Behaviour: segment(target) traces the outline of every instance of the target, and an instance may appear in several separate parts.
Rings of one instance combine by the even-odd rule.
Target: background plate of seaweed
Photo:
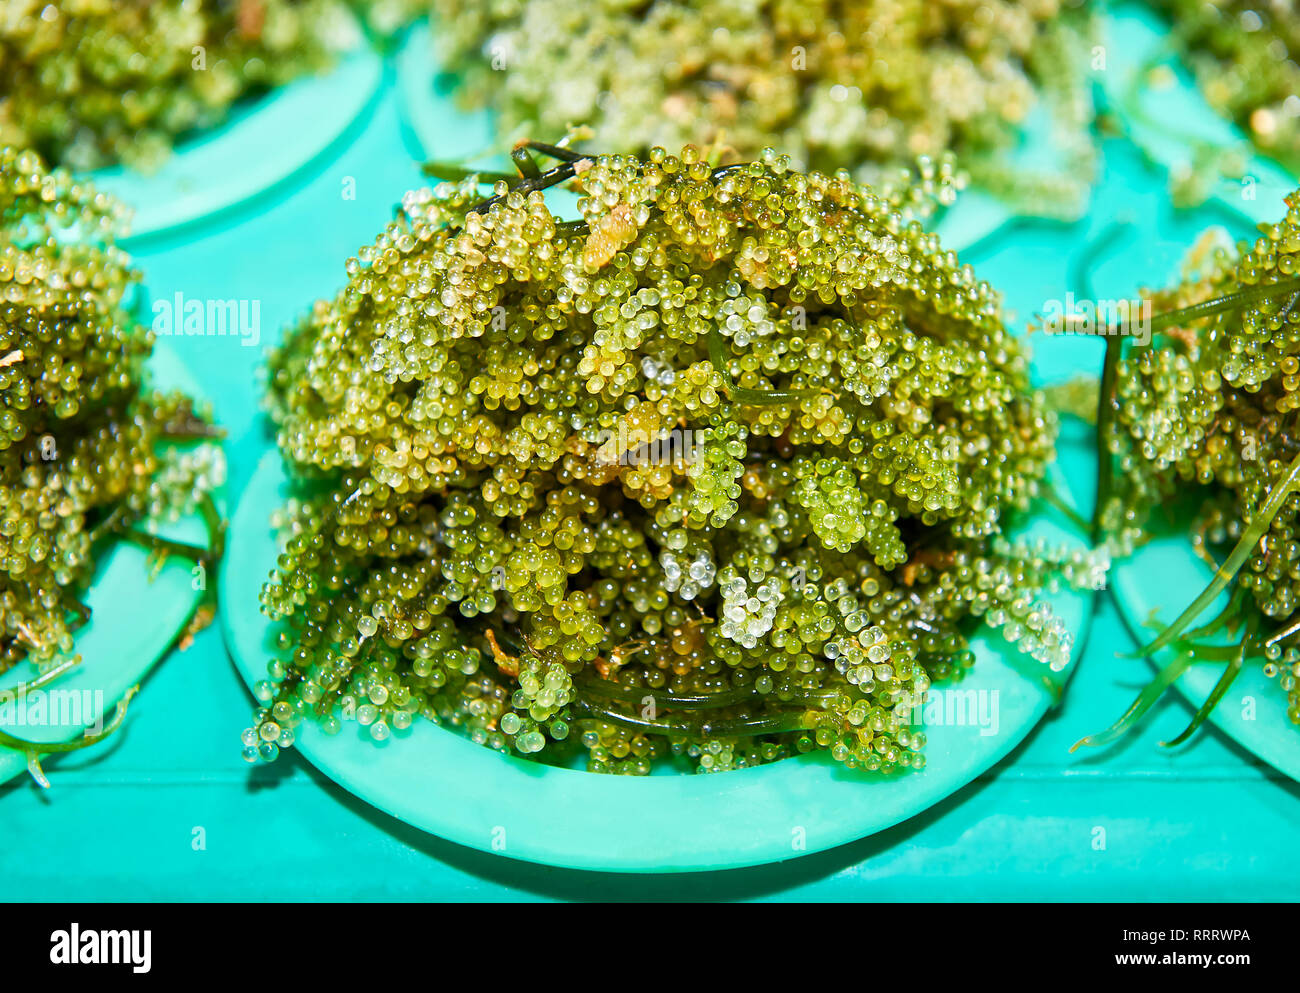
[[[119,166],[97,170],[84,176],[101,192],[114,196],[134,208],[129,234],[123,242],[185,225],[237,205],[285,181],[328,151],[363,113],[379,89],[383,71],[382,57],[363,42],[325,75],[305,77],[237,103],[225,123],[180,142],[157,171],[147,174]]]
[[[982,628],[971,640],[978,660],[969,676],[931,689],[982,696],[997,717],[995,734],[972,724],[927,724],[926,769],[890,775],[849,771],[823,754],[802,755],[759,767],[714,774],[627,776],[594,774],[503,755],[422,718],[378,746],[354,721],[331,737],[310,721],[297,726],[295,747],[319,770],[363,800],[420,829],[472,848],[559,867],[628,872],[667,872],[731,868],[781,861],[844,844],[887,828],[921,812],[960,789],[1003,758],[1024,739],[1052,705],[1075,665],[1046,681],[1047,667],[1020,656],[997,635]],[[279,627],[258,610],[258,594],[281,549],[270,520],[293,490],[277,450],[264,455],[235,513],[220,577],[221,618],[226,642],[239,673],[250,688],[265,676]],[[1051,473],[1058,493],[1065,493],[1065,479],[1093,479],[1096,465],[1088,447],[1064,434]],[[1041,503],[1019,533],[1083,545],[1064,514]],[[1078,639],[1090,612],[1093,594],[1065,591],[1045,597]]]
[[[78,693],[91,706],[78,714],[74,708],[60,706],[60,715],[75,719],[72,723],[47,723],[35,728],[18,723],[18,708],[7,700],[0,708],[0,729],[30,741],[68,741],[101,719],[108,720],[116,704],[130,688],[140,683],[152,668],[170,649],[205,597],[203,589],[194,590],[193,562],[170,556],[154,575],[147,548],[121,539],[100,555],[92,582],[80,598],[91,611],[91,619],[75,633],[75,652],[83,657],[82,664],[43,689],[48,699],[71,701],[64,693]],[[147,363],[152,388],[183,391],[199,407],[204,403],[201,390],[170,346],[159,340]],[[208,529],[198,511],[150,528],[154,533],[201,547],[208,546]],[[22,752],[0,746],[0,783],[26,771],[28,757]],[[37,675],[31,663],[22,662],[0,677],[0,693]],[[42,757],[43,767],[58,762],[57,754]],[[111,739],[91,748],[113,748]]]
[[[1214,571],[1195,551],[1185,531],[1160,533],[1128,558],[1113,565],[1110,580],[1121,615],[1140,645],[1148,643],[1159,631],[1151,623],[1158,620],[1163,628],[1210,583]],[[1209,721],[1243,747],[1291,778],[1300,781],[1300,728],[1288,720],[1286,698],[1275,677],[1271,680],[1262,672],[1263,660],[1248,657],[1227,694],[1210,713]],[[1196,662],[1173,684],[1195,708],[1208,698],[1223,671],[1224,662]],[[1198,623],[1204,623],[1224,609],[1230,597],[1226,591],[1202,613]],[[1151,663],[1162,669],[1177,659],[1177,652],[1167,647],[1155,655]]]
[[[397,84],[406,126],[418,156],[427,161],[478,163],[478,156],[495,146],[492,116],[488,110],[467,110],[458,106],[455,99],[455,75],[441,71],[436,58],[430,23],[423,19],[408,29],[396,54]],[[975,187],[963,191],[951,207],[940,207],[930,224],[948,250],[961,251],[990,237],[1019,216],[1005,202]],[[1022,130],[1018,147],[1011,154],[1011,161],[1027,170],[1061,168],[1062,162],[1051,115],[1040,106],[1031,111]],[[503,156],[498,156],[483,168],[512,168]],[[532,136],[540,140],[552,140],[558,136]]]
[[[1207,190],[1210,200],[1252,224],[1276,221],[1276,205],[1296,187],[1296,179],[1271,158],[1255,153],[1252,144],[1236,125],[1214,113],[1169,42],[1168,28],[1161,16],[1143,4],[1123,3],[1108,11],[1103,19],[1104,47],[1108,63],[1096,76],[1106,100],[1121,117],[1128,136],[1149,157],[1173,175],[1196,171],[1198,157],[1231,150],[1241,153],[1247,169],[1242,177],[1218,176]],[[1152,85],[1150,71],[1158,67],[1171,74],[1167,85]]]
[[[1247,185],[1242,178],[1219,177],[1210,188],[1210,200],[1250,224],[1277,222],[1283,198],[1294,190],[1298,180],[1272,159],[1252,153],[1249,141],[1235,125],[1215,114],[1168,42],[1165,23],[1157,13],[1142,5],[1127,2],[1108,11],[1105,24],[1109,68],[1097,75],[1107,98],[1122,116],[1129,137],[1155,162],[1172,173],[1193,167],[1197,149],[1242,149],[1248,156],[1246,175],[1255,181]],[[1140,645],[1157,636],[1154,620],[1165,626],[1210,583],[1214,571],[1196,553],[1185,531],[1165,529],[1112,568],[1110,580],[1122,618]],[[1263,674],[1261,659],[1248,659],[1226,695],[1209,715],[1210,722],[1245,748],[1286,775],[1300,782],[1300,728],[1288,721],[1283,690]],[[1210,695],[1222,671],[1223,663],[1196,662],[1173,685],[1196,708]],[[1172,73],[1170,85],[1151,87],[1145,73],[1158,65]],[[1225,592],[1201,615],[1200,623],[1216,615],[1229,601]],[[1150,661],[1162,670],[1178,656],[1173,649],[1165,649]],[[1234,236],[1248,237],[1248,231],[1234,229]]]

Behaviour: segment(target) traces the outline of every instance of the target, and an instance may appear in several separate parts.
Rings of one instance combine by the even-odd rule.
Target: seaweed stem
[[[1248,628],[1235,652],[1211,693],[1201,705],[1185,730],[1172,740],[1161,742],[1162,747],[1174,747],[1186,741],[1200,726],[1220,701],[1242,670],[1249,645],[1254,636],[1257,624],[1257,618],[1252,618],[1248,623]]]
[[[139,689],[138,685],[129,688],[116,706],[114,714],[98,733],[83,732],[82,738],[59,742],[37,742],[24,739],[0,731],[0,745],[26,753],[28,771],[40,787],[48,789],[50,784],[41,767],[40,760],[42,755],[76,751],[96,744],[113,734],[123,723],[130,702]]]
[[[1082,746],[1097,747],[1109,744],[1121,737],[1140,721],[1172,683],[1186,671],[1192,661],[1187,655],[1180,654],[1149,683],[1142,690],[1118,720],[1104,731],[1084,737],[1071,746],[1069,750],[1072,754]]]
[[[711,722],[685,721],[677,723],[624,714],[600,706],[591,701],[580,701],[575,705],[575,709],[594,719],[650,734],[687,737],[716,738],[746,737],[767,734],[777,734],[806,729],[804,710],[757,718]]]
[[[1284,476],[1270,492],[1268,498],[1221,566],[1217,569],[1210,583],[1164,632],[1136,653],[1140,656],[1152,655],[1179,637],[1188,626],[1229,584],[1250,556],[1259,540],[1267,530],[1287,499],[1300,485],[1300,454],[1292,460]]]
[[[729,398],[734,402],[752,406],[773,405],[788,403],[796,403],[801,400],[819,395],[821,390],[772,390],[768,391],[756,390],[736,385],[730,374],[727,359],[724,338],[718,328],[715,327],[708,332],[708,350],[711,363],[723,381],[723,387]]]

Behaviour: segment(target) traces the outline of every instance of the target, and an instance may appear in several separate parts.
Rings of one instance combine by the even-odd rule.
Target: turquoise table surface
[[[48,761],[49,792],[22,778],[0,788],[0,900],[39,900],[788,899],[793,900],[1294,899],[1300,788],[1209,727],[1177,753],[1156,746],[1188,721],[1192,709],[1172,694],[1132,738],[1107,751],[1068,754],[1071,742],[1112,722],[1151,674],[1146,663],[1116,657],[1134,647],[1109,598],[1099,596],[1095,623],[1076,651],[1077,671],[1063,704],[1005,761],[948,800],[891,830],[830,851],[764,867],[695,875],[629,876],[552,869],[463,848],[417,831],[366,806],[291,754],[269,767],[251,768],[241,760],[238,736],[253,706],[214,626],[201,633],[187,651],[173,653],[149,676],[122,732],[104,747]],[[333,293],[343,279],[343,261],[382,228],[402,191],[422,183],[389,68],[383,90],[364,119],[297,183],[179,234],[140,239],[131,245],[151,296],[259,300],[262,308],[258,348],[233,337],[174,337],[171,342],[215,403],[230,436],[228,493],[234,503],[268,444],[261,414],[258,370],[264,347],[317,297]],[[981,276],[1002,287],[1017,326],[1072,288],[1075,264],[1098,245],[1092,276],[1095,295],[1120,297],[1168,280],[1184,250],[1208,223],[1226,223],[1237,237],[1250,235],[1225,211],[1174,212],[1166,203],[1165,175],[1147,168],[1131,148],[1115,140],[1105,147],[1104,173],[1087,220],[1073,226],[1021,221],[965,253]],[[1044,381],[1097,370],[1101,344],[1093,338],[1037,338],[1037,372]]]

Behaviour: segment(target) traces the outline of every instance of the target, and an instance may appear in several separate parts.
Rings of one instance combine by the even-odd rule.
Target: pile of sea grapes
[[[475,177],[407,194],[397,220],[347,263],[348,284],[291,331],[270,364],[270,398],[280,446],[302,491],[284,511],[285,548],[261,598],[266,612],[283,623],[282,650],[256,692],[264,705],[243,737],[248,760],[273,759],[307,719],[334,733],[354,718],[378,741],[422,718],[457,727],[490,747],[561,761],[583,748],[591,771],[647,773],[656,757],[677,756],[705,772],[748,766],[819,748],[851,767],[873,770],[922,766],[924,738],[911,719],[931,681],[956,677],[974,663],[969,637],[983,622],[1051,671],[1068,665],[1072,637],[1040,595],[1061,581],[1094,588],[1100,561],[1008,537],[1009,522],[1038,496],[1053,449],[1055,421],[1028,380],[1026,353],[1003,323],[998,295],[899,207],[949,192],[949,168],[927,165],[912,187],[887,197],[840,176],[798,172],[769,149],[753,163],[714,168],[690,145],[677,155],[587,157],[553,148],[567,162],[547,175],[530,166],[484,203]],[[551,211],[543,187],[576,175],[580,217],[566,221]]]

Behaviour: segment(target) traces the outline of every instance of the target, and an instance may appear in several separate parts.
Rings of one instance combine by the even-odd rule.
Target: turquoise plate
[[[1214,571],[1196,554],[1189,540],[1182,534],[1156,537],[1128,559],[1112,567],[1111,584],[1123,618],[1139,643],[1146,644],[1158,633],[1149,623],[1155,618],[1167,626],[1210,583]],[[1248,660],[1225,697],[1211,713],[1208,719],[1232,739],[1284,774],[1300,782],[1300,729],[1286,717],[1286,697],[1277,680],[1265,677],[1260,659]],[[1174,685],[1196,707],[1209,697],[1225,664],[1205,662],[1193,665]],[[1202,622],[1215,616],[1229,601],[1225,592],[1202,614]],[[1160,651],[1153,661],[1161,669],[1176,660],[1173,650]]]
[[[43,689],[48,704],[69,720],[33,726],[17,723],[17,711],[6,705],[0,728],[30,741],[66,741],[111,713],[117,702],[166,654],[203,599],[203,589],[196,590],[192,563],[171,557],[151,580],[147,549],[122,540],[102,556],[83,602],[92,609],[92,618],[76,633],[75,652],[83,657],[82,664]],[[161,340],[155,347],[148,365],[156,387],[181,390],[199,401],[203,393],[169,346]],[[176,540],[206,547],[209,535],[201,515],[194,513],[156,527],[155,532]],[[26,770],[28,760],[23,752],[0,747],[0,783]],[[0,677],[0,691],[33,678],[37,671],[24,662]],[[56,764],[57,755],[42,759],[45,765]],[[97,747],[111,748],[111,740]]]
[[[435,57],[433,39],[427,21],[420,21],[407,30],[396,56],[396,81],[405,124],[414,140],[417,155],[427,160],[473,159],[496,151],[491,115],[485,110],[464,111],[458,108],[448,90],[450,81],[441,75]]]
[[[397,55],[397,81],[405,122],[417,147],[417,154],[426,160],[475,162],[497,150],[490,113],[484,110],[466,111],[459,109],[449,91],[449,78],[440,74],[429,24],[424,20],[409,28]],[[997,198],[974,188],[961,194],[953,206],[944,210],[933,226],[947,249],[959,252],[992,235],[1018,216]],[[1049,168],[1061,165],[1054,138],[1052,117],[1039,105],[1025,123],[1015,160],[1027,168]]]
[[[775,862],[834,847],[890,827],[930,807],[985,772],[1022,741],[1053,703],[1055,694],[1042,679],[1047,669],[1012,652],[998,635],[982,632],[972,641],[978,663],[944,703],[977,700],[988,706],[997,723],[927,725],[926,770],[889,777],[848,771],[824,756],[801,756],[762,767],[709,775],[608,776],[547,766],[497,753],[423,719],[379,746],[351,722],[333,738],[311,723],[300,726],[296,746],[318,769],[363,800],[420,829],[473,848],[560,867],[632,872],[660,872],[718,869]],[[250,687],[265,676],[278,628],[258,611],[258,593],[281,551],[269,521],[286,497],[286,478],[278,451],[265,454],[235,513],[219,588],[226,642],[241,676]],[[1092,594],[1065,591],[1047,598],[1077,638],[1091,609]],[[1095,466],[1087,447],[1065,444],[1055,474],[1059,490],[1067,478],[1093,478]],[[1081,544],[1058,511],[1044,508],[1027,533]]]
[[[1167,46],[1168,30],[1162,18],[1146,6],[1126,2],[1108,13],[1103,21],[1106,67],[1095,75],[1110,104],[1119,112],[1132,140],[1155,162],[1171,172],[1190,167],[1196,146],[1244,150],[1248,154],[1247,175],[1251,180],[1222,178],[1212,188],[1211,199],[1252,224],[1277,221],[1277,204],[1297,187],[1297,179],[1270,158],[1249,154],[1252,147],[1245,135],[1233,124],[1219,117],[1205,100],[1190,73]],[[1173,71],[1175,79],[1169,86],[1151,86],[1142,76],[1143,70],[1156,63]]]
[[[366,44],[345,56],[329,74],[295,80],[260,97],[237,105],[227,122],[177,147],[156,173],[142,174],[119,166],[96,171],[85,176],[102,192],[113,195],[134,208],[129,237],[122,241],[154,234],[193,222],[248,200],[292,176],[327,151],[361,115],[379,89],[383,69],[381,57]]]

